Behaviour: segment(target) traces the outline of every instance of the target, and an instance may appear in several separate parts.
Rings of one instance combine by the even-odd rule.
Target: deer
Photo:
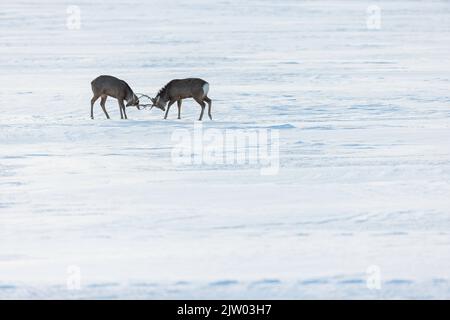
[[[110,118],[105,108],[105,104],[108,96],[112,97],[117,99],[119,104],[121,119],[128,119],[125,109],[124,100],[127,102],[126,107],[136,106],[137,109],[140,109],[139,100],[138,98],[128,84],[124,81],[115,77],[106,75],[101,75],[92,81],[91,85],[93,93],[93,97],[91,100],[91,119],[94,119],[93,110],[94,105],[100,96],[101,100],[100,104],[104,113],[105,113],[107,119],[111,119]]]
[[[171,106],[176,102],[178,107],[178,119],[181,119],[181,110],[182,100],[188,98],[193,98],[202,107],[201,112],[199,117],[199,121],[202,121],[204,110],[206,106],[205,101],[208,105],[208,116],[212,121],[211,110],[212,100],[207,96],[209,91],[209,83],[204,80],[197,78],[188,78],[186,79],[176,79],[172,80],[161,89],[160,89],[155,98],[151,98],[152,104],[152,108],[156,107],[166,112],[164,118],[166,120]],[[167,110],[164,108],[168,102]]]

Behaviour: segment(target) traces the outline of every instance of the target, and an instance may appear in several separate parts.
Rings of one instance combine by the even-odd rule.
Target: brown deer
[[[153,104],[152,107],[156,107],[166,112],[164,118],[166,120],[171,106],[176,102],[178,106],[178,119],[181,119],[181,109],[182,99],[193,98],[198,103],[199,103],[202,109],[200,114],[199,121],[201,121],[204,113],[205,106],[205,102],[208,103],[208,116],[212,121],[211,110],[211,99],[207,96],[209,89],[209,83],[201,79],[195,78],[190,78],[186,79],[176,79],[171,81],[162,88],[155,97],[151,99]],[[165,107],[168,102],[167,111]]]
[[[105,108],[105,104],[108,96],[112,97],[117,99],[119,104],[121,119],[127,119],[127,117],[125,109],[124,100],[127,102],[126,107],[135,106],[139,109],[139,100],[130,87],[126,82],[115,77],[106,75],[103,75],[98,77],[91,82],[92,91],[94,96],[91,100],[91,119],[94,119],[93,111],[93,107],[98,98],[101,97],[101,101],[100,104],[108,120],[110,118]]]

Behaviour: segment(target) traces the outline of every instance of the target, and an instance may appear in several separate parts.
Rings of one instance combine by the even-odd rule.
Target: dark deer
[[[178,119],[181,119],[181,108],[182,100],[188,98],[194,98],[195,101],[200,104],[202,109],[200,114],[199,121],[201,121],[204,113],[205,106],[205,102],[208,103],[208,116],[212,121],[211,110],[211,101],[208,97],[209,85],[206,81],[196,78],[189,78],[187,79],[176,79],[171,81],[162,88],[155,97],[151,99],[153,106],[165,111],[164,119],[166,119],[171,106],[176,102],[178,106]],[[167,111],[165,107],[168,102]]]
[[[100,104],[108,120],[110,118],[105,108],[105,104],[108,96],[112,97],[117,99],[119,104],[121,119],[127,119],[127,117],[125,109],[124,100],[127,102],[126,107],[135,106],[139,109],[139,100],[130,87],[126,82],[115,77],[106,75],[103,75],[98,77],[91,82],[92,91],[94,96],[91,100],[91,119],[94,119],[93,112],[93,107],[98,98],[101,97],[101,101]]]

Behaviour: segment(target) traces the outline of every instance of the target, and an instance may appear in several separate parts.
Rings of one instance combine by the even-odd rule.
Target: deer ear
[[[151,102],[154,104],[156,101],[154,98],[150,98]]]

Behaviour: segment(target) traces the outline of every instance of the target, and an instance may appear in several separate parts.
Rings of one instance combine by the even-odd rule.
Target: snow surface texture
[[[2,1],[0,8],[0,240],[0,298],[292,298],[450,298],[450,3],[445,1],[208,1],[118,1]],[[203,129],[273,129],[280,134],[280,169],[277,175],[261,176],[258,165],[177,165],[172,162],[172,134],[177,128],[192,131],[201,108],[192,100],[183,102],[182,120],[176,120],[176,104],[165,122],[162,111],[127,109],[129,120],[120,120],[117,102],[109,98],[106,107],[112,119],[106,120],[97,100],[94,120],[89,119],[92,78],[105,73],[125,79],[135,91],[153,95],[171,78],[202,77],[210,83],[214,122],[204,118]],[[381,8],[381,29],[367,29],[367,7],[374,4]],[[81,9],[81,29],[67,27],[71,4]]]

